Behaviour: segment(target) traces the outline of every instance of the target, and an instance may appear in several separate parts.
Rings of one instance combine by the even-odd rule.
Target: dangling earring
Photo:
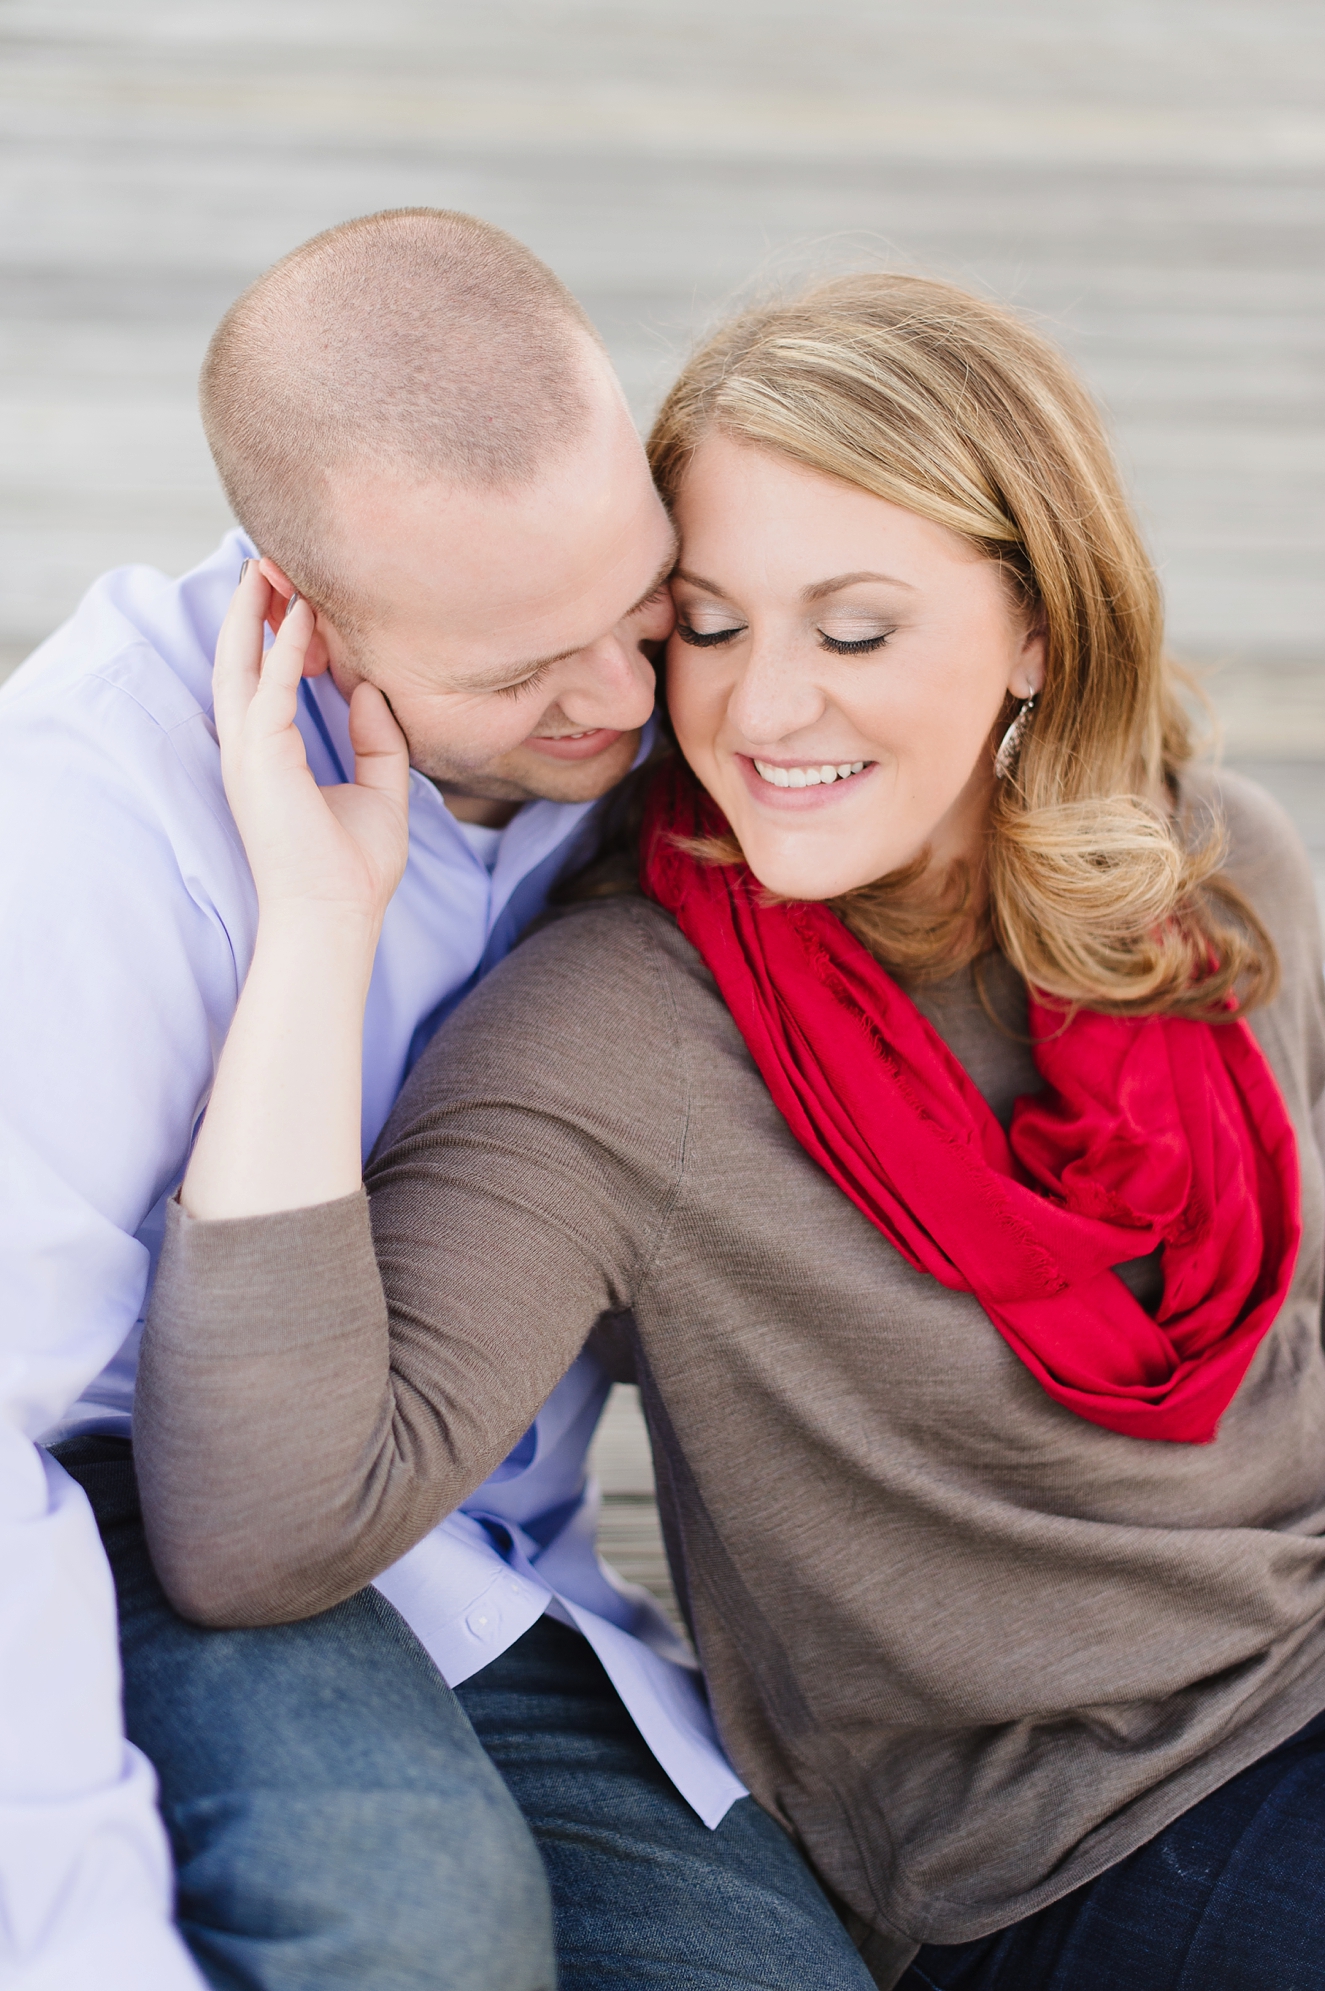
[[[995,778],[1003,780],[1011,773],[1036,705],[1036,693],[1022,701],[1003,737],[996,754],[994,765]]]

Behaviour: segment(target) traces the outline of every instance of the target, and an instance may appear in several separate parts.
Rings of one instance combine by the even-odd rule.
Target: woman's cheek
[[[716,730],[716,719],[710,711],[706,713],[704,700],[692,653],[674,638],[667,650],[667,697],[669,714],[680,745],[687,758],[704,750],[706,732],[710,745]]]

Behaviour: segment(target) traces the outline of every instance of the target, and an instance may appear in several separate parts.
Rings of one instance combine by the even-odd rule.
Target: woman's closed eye
[[[729,626],[701,629],[694,626],[678,614],[675,634],[684,642],[694,647],[705,648],[723,644],[744,633],[748,625],[738,623]]]
[[[817,632],[822,647],[834,655],[865,655],[877,650],[887,642],[893,631],[884,631],[860,638],[844,639],[834,637],[822,630]]]
[[[881,648],[895,632],[892,628],[876,629],[856,637],[835,636],[820,627],[814,631],[820,647],[832,654],[845,656],[869,654]],[[730,642],[747,631],[748,624],[734,622],[712,627],[699,627],[679,612],[675,633],[684,642],[696,648],[716,647]]]
[[[867,604],[844,601],[833,605],[830,611],[823,613],[823,624],[816,624],[815,633],[820,647],[832,654],[844,656],[862,656],[877,651],[896,633],[897,625],[887,619],[880,610]]]

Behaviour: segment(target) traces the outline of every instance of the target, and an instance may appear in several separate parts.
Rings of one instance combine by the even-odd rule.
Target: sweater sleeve
[[[368,1195],[254,1219],[197,1222],[173,1205],[144,1339],[135,1412],[135,1447],[148,1541],[165,1589],[182,1614],[209,1625],[261,1624],[315,1614],[356,1591],[396,1560],[485,1480],[526,1429],[602,1314],[629,1307],[679,1181],[687,1100],[662,962],[647,933],[655,912],[621,903],[588,908],[530,939],[468,999],[421,1058],[365,1171]]]

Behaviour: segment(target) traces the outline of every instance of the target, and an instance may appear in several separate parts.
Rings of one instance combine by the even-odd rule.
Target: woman
[[[300,607],[262,671],[225,659],[217,686],[232,797],[259,884],[264,932],[167,1244],[148,1339],[139,1422],[149,1531],[166,1585],[188,1615],[239,1623],[311,1613],[361,1587],[458,1503],[506,1454],[602,1315],[630,1311],[672,1565],[728,1752],[760,1803],[796,1836],[882,1985],[1320,1985],[1325,1803],[1325,1363],[1321,1351],[1322,1175],[1310,1123],[1325,1084],[1319,941],[1308,869],[1278,811],[1249,784],[1196,771],[1162,657],[1158,594],[1087,397],[1049,347],[1007,314],[940,284],[883,276],[845,280],[729,325],[689,365],[655,426],[652,460],[681,532],[667,698],[680,752],[648,794],[637,895],[594,901],[529,939],[452,1020],[415,1071],[368,1170],[375,1263],[357,1169],[357,1031],[376,925],[402,855],[403,746],[377,694],[355,693],[360,786],[323,803],[296,762],[288,722],[311,615]],[[299,1449],[277,1408],[313,1371],[325,1411]]]

